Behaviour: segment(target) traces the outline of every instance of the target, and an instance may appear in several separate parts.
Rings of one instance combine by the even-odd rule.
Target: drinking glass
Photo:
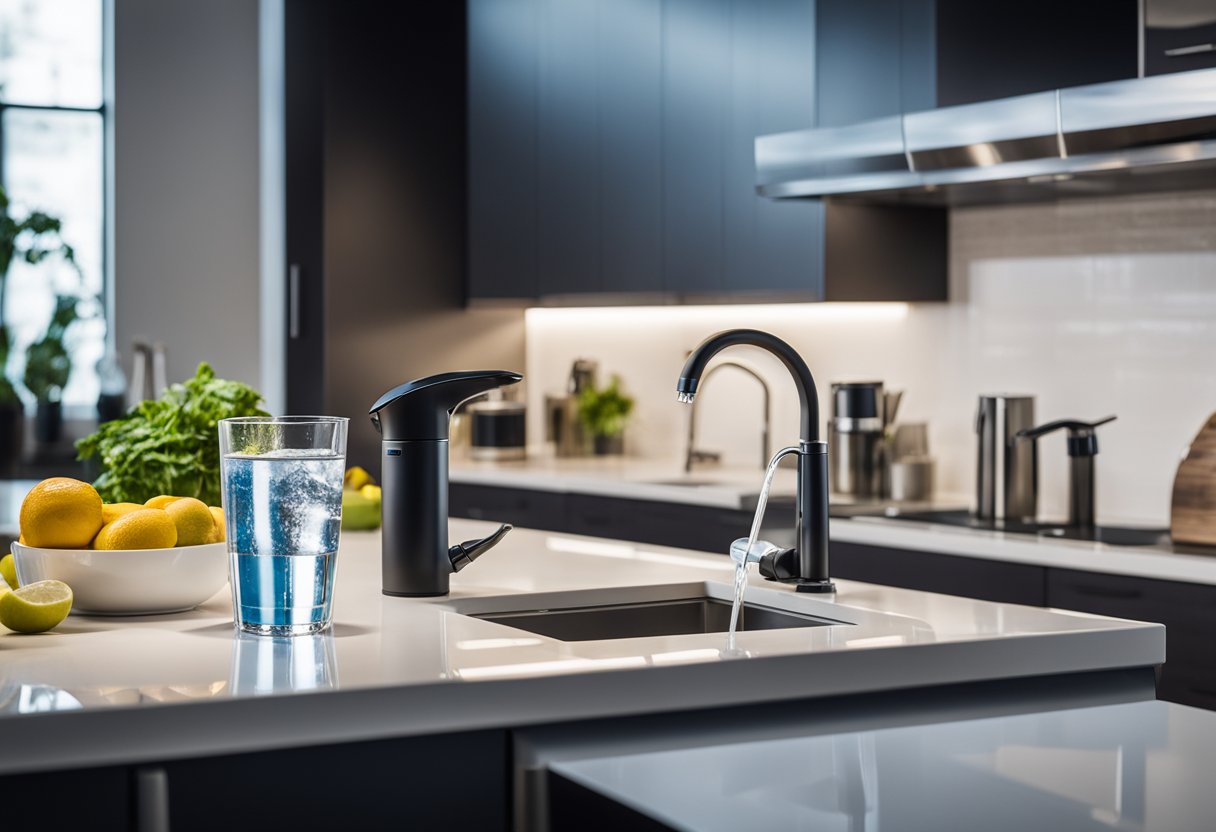
[[[285,416],[223,419],[219,424],[223,510],[225,515],[235,622],[239,630],[260,635],[288,636],[320,632],[331,626],[335,565],[340,533],[341,503],[348,419],[341,417]]]

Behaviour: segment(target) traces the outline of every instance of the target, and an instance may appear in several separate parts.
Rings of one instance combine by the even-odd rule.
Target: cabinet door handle
[[[167,773],[162,766],[137,768],[134,773],[134,790],[135,828],[136,832],[170,832],[169,795],[169,786]]]
[[[294,340],[300,337],[301,324],[300,315],[300,268],[298,264],[292,264],[289,269],[288,303],[289,307],[289,338]]]
[[[1077,593],[1097,597],[1131,600],[1141,598],[1143,594],[1142,591],[1134,589],[1119,589],[1087,585],[1074,585],[1073,588]]]
[[[1216,51],[1216,42],[1205,43],[1173,48],[1164,50],[1165,57],[1182,57],[1191,55],[1207,53]]]

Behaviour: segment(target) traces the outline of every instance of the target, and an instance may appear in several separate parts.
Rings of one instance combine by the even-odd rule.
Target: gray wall
[[[259,385],[259,289],[258,0],[114,0],[114,282],[116,338],[125,362],[131,362],[131,340],[140,337],[167,345],[169,381],[192,375],[199,360],[209,361],[220,375]]]

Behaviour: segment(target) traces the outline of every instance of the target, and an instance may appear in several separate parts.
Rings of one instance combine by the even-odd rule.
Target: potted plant
[[[4,189],[0,187],[0,476],[13,474],[20,456],[24,427],[24,406],[8,374],[8,361],[12,344],[12,336],[6,315],[6,293],[9,269],[15,259],[19,258],[30,264],[38,264],[51,255],[58,254],[74,266],[74,250],[61,239],[61,220],[39,211],[30,212],[20,220],[9,214],[9,200]]]
[[[36,397],[35,436],[38,442],[48,444],[57,442],[61,438],[63,421],[61,396],[71,374],[72,362],[65,341],[67,330],[80,316],[78,310],[79,299],[75,295],[57,294],[54,312],[43,337],[29,346],[26,352],[26,366],[23,380],[24,386]]]
[[[635,401],[620,390],[620,377],[614,375],[609,384],[602,388],[588,387],[579,395],[579,414],[581,422],[593,438],[595,454],[602,455],[623,453],[623,436],[627,421]]]

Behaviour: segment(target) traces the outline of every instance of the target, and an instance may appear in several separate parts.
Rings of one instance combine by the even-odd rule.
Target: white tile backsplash
[[[983,392],[1034,393],[1039,422],[1064,417],[1094,418],[1115,413],[1119,421],[1100,429],[1098,519],[1167,523],[1172,482],[1179,455],[1216,405],[1216,193],[1202,192],[1086,203],[955,210],[951,221],[951,304],[855,304],[530,310],[526,318],[530,437],[543,437],[543,395],[562,391],[573,358],[599,359],[602,377],[619,373],[638,404],[626,441],[631,454],[675,461],[681,457],[690,407],[676,403],[674,385],[687,352],[715,330],[743,326],[766,329],[789,341],[805,357],[817,380],[826,419],[831,381],[879,379],[906,392],[901,419],[928,422],[940,491],[970,494],[974,479],[973,417],[976,397]],[[715,376],[699,397],[700,447],[723,451],[728,464],[756,464],[761,407],[756,381],[729,369]],[[797,439],[797,400],[786,370],[768,355],[743,347],[734,352],[758,365],[773,387],[775,448]],[[1048,516],[1065,514],[1068,463],[1062,434],[1040,441],[1040,510]]]

